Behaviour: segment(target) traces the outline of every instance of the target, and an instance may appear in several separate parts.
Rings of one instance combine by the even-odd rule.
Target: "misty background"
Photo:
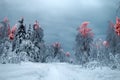
[[[77,32],[76,28],[77,29],[83,21],[88,21],[90,22],[89,27],[92,28],[93,31],[95,35],[94,36],[95,40],[97,38],[101,38],[105,39],[105,37],[108,25],[108,21],[110,20],[114,22],[115,23],[116,14],[116,10],[117,10],[119,3],[118,5],[119,0],[0,0],[0,21],[2,21],[4,17],[8,17],[10,21],[10,25],[12,26],[17,23],[17,21],[21,18],[19,17],[24,17],[26,26],[27,28],[29,24],[33,24],[35,20],[38,20],[41,26],[44,30],[44,35],[45,33],[44,39],[47,44],[51,44],[57,41],[59,41],[62,45],[65,51],[70,51],[70,52],[74,49],[75,39]]]

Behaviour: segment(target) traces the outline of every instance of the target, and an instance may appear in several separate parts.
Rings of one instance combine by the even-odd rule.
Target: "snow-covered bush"
[[[37,20],[36,20],[33,26],[32,39],[32,41],[34,45],[35,49],[35,55],[34,60],[37,62],[46,62],[46,59],[48,55],[48,53],[46,53],[47,49],[46,48],[47,46],[45,44],[43,39],[44,35],[43,30],[39,24]]]
[[[3,50],[2,53],[0,57],[1,61],[0,59],[1,63],[7,63],[8,61],[8,54],[10,50],[10,43],[8,41],[4,41],[6,42],[2,44],[3,49],[2,47]]]
[[[109,57],[108,48],[109,47],[108,42],[101,39],[96,39],[92,44],[91,48],[92,46],[91,51],[91,53],[89,59],[92,61],[96,61],[100,63],[100,65],[104,65],[103,66],[107,65],[109,61]]]
[[[49,51],[52,58],[54,62],[65,62],[65,53],[62,48],[60,43],[59,42],[55,42],[55,44],[54,42],[52,46],[51,44]]]

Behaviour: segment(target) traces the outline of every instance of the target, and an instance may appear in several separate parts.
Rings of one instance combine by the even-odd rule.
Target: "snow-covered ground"
[[[35,63],[25,62],[27,63],[15,64],[0,64],[0,80],[120,80],[120,71],[116,70],[112,70],[108,68],[105,67],[101,69],[102,68],[97,68],[93,70],[89,69],[82,68],[78,65],[74,65],[66,63]]]

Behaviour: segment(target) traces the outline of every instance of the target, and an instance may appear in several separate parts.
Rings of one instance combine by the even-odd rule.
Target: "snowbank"
[[[120,71],[115,70],[111,70],[111,69],[105,67],[101,69],[102,68],[97,68],[93,70],[89,69],[82,68],[82,67],[78,65],[74,65],[65,63],[35,63],[25,62],[27,63],[15,64],[0,64],[0,80],[120,80]]]

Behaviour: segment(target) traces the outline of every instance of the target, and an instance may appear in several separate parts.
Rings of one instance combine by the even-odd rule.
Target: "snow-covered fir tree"
[[[33,37],[32,30],[32,26],[30,24],[26,34],[26,39],[31,40],[31,42]]]
[[[19,26],[17,30],[17,32],[15,36],[17,39],[19,44],[22,43],[22,40],[25,39],[26,31],[26,29],[24,25],[23,26],[24,19],[22,17],[21,20],[17,21],[19,22]]]
[[[35,49],[35,53],[36,57],[35,55],[34,59],[37,63],[38,62],[46,62],[46,57],[47,55],[46,50],[46,46],[43,39],[44,35],[43,30],[39,24],[37,20],[36,20],[33,26],[33,32],[32,36],[33,34],[32,41],[33,42]]]
[[[26,53],[24,49],[25,49],[23,45],[24,43],[25,45],[24,41],[26,37],[26,29],[23,23],[24,23],[24,19],[22,17],[21,20],[17,21],[19,22],[18,28],[17,28],[15,33],[13,34],[15,34],[14,38],[12,42],[12,50],[15,56],[16,55],[17,56],[17,60],[22,61],[26,60],[27,53]]]
[[[14,39],[12,44],[12,48],[13,52],[15,49],[20,47],[20,43],[21,44],[23,39],[25,39],[26,31],[24,24],[23,26],[24,19],[22,17],[21,20],[17,21],[19,22],[19,25],[17,31],[16,31]]]
[[[15,37],[13,41],[13,45],[12,49],[13,47],[13,52],[15,52],[18,57],[19,55],[19,59],[25,61],[23,60],[27,60],[35,62],[45,62],[46,52],[46,47],[43,40],[43,29],[41,27],[40,28],[38,23],[37,20],[33,26],[33,31],[30,25],[27,31],[27,33],[25,27],[23,24],[24,19],[22,18],[19,22],[20,24],[16,32]],[[25,57],[22,57],[23,56]]]

